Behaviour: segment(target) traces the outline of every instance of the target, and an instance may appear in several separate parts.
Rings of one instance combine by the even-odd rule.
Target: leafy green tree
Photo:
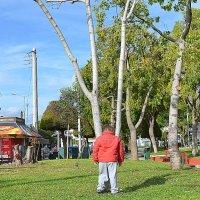
[[[70,129],[77,129],[77,110],[76,105],[77,107],[76,100],[77,102],[76,93],[73,89],[69,88],[65,88],[67,89],[62,89],[61,92],[60,99],[57,101],[52,101],[47,107],[41,119],[40,128],[50,131],[49,130],[53,131],[58,130],[60,131],[62,140],[63,140],[64,151],[64,155],[66,158],[67,147],[66,142],[66,136],[64,135],[64,131],[69,129],[68,125],[70,125]]]
[[[134,159],[137,159],[136,131],[133,131],[133,126],[130,114],[128,114],[133,108],[133,104],[135,104],[134,109],[142,109],[143,99],[145,98],[144,94],[144,90],[147,90],[153,82],[151,76],[156,74],[154,73],[150,73],[149,66],[153,64],[150,62],[153,58],[152,57],[152,46],[155,46],[156,37],[151,36],[143,25],[133,25],[134,23],[132,20],[127,27],[128,28],[126,33],[127,37],[126,42],[126,46],[130,67],[129,73],[125,77],[125,87],[130,84],[130,87],[127,91],[127,95],[131,89],[131,94],[134,93],[138,94],[134,96],[137,99],[137,103],[132,103],[131,108],[128,108],[130,101],[128,96],[127,103],[127,113],[129,128],[132,129],[132,138],[131,140],[133,145],[131,145],[132,149]],[[106,88],[111,88],[111,91],[116,92],[112,85],[116,85],[115,79],[116,73],[116,69],[118,65],[118,60],[120,49],[120,38],[119,21],[120,20],[116,19],[113,25],[105,28],[103,26],[105,14],[103,10],[102,15],[97,15],[99,21],[99,25],[97,30],[99,35],[98,39],[98,43],[100,58],[100,69],[104,68],[103,69],[105,82],[107,80],[106,84]],[[155,58],[158,57],[160,52],[157,52],[154,50],[153,54]],[[111,80],[107,79],[106,73],[113,77]],[[142,69],[143,70],[142,74],[141,72],[135,73],[138,69]],[[107,4],[103,2],[105,9],[108,9]],[[101,62],[105,64],[101,68]],[[143,109],[142,116],[144,115],[144,110]],[[153,71],[155,72],[158,68],[158,67]],[[142,117],[140,118],[139,122],[141,121]],[[154,67],[152,65],[151,69]],[[115,96],[112,94],[113,98]],[[132,117],[132,118],[134,122],[134,118]],[[137,123],[137,128],[139,125]],[[98,14],[102,12],[98,12]],[[106,90],[103,91],[106,92]]]
[[[77,129],[77,122],[78,116],[77,109],[78,104],[77,103],[77,93],[75,89],[76,88],[68,88],[70,87],[61,89],[60,94],[61,92],[60,97],[58,101],[57,108],[57,112],[59,113],[60,127],[65,130],[69,129],[68,128],[68,124],[70,127],[70,129]]]
[[[55,139],[52,137],[51,136],[55,133],[52,131],[48,130],[44,130],[40,128],[39,127],[38,131],[41,136],[43,136],[43,138],[48,139],[51,145],[54,145],[55,143]]]
[[[60,128],[59,118],[59,114],[57,112],[57,101],[51,101],[47,107],[42,117],[40,124],[40,128],[44,130],[58,130],[59,126]]]
[[[178,124],[177,125],[178,119],[178,106],[180,90],[180,80],[182,64],[183,53],[186,47],[185,45],[185,41],[190,29],[191,20],[192,20],[191,0],[181,1],[172,1],[170,0],[165,2],[161,0],[150,0],[149,3],[151,4],[155,3],[159,3],[164,10],[168,10],[169,12],[172,8],[176,11],[181,11],[185,10],[185,25],[183,30],[178,39],[174,38],[173,37],[158,29],[153,23],[154,21],[150,19],[143,16],[143,13],[135,13],[135,15],[139,19],[146,23],[149,26],[155,31],[163,37],[177,45],[178,49],[178,53],[175,70],[174,71],[174,75],[172,83],[171,96],[170,102],[169,123],[169,130],[168,128],[169,133],[168,137],[169,143],[169,148],[171,164],[171,168],[175,170],[181,168],[180,151],[179,153],[178,144],[178,128],[177,130]]]

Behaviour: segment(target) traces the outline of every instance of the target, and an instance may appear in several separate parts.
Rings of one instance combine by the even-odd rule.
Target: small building
[[[15,145],[19,145],[22,156],[24,156],[26,152],[27,147],[31,142],[32,141],[39,141],[43,139],[41,135],[34,129],[26,125],[24,119],[15,117],[0,117],[0,158],[8,158],[12,159],[13,157],[13,146]]]

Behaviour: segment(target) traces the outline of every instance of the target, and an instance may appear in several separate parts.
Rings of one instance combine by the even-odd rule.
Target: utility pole
[[[24,108],[23,117],[25,121],[26,124],[26,96],[23,96],[24,102]]]
[[[36,50],[37,49],[33,48],[32,53],[32,76],[33,92],[33,128],[34,126],[37,131],[38,129],[38,100],[37,83],[37,61]]]
[[[29,106],[28,102],[28,98],[27,97],[26,108],[26,120],[25,121],[27,125],[29,121],[29,118],[28,115],[29,117],[28,113],[29,111],[28,106]]]
[[[21,119],[22,117],[25,121],[26,124],[28,121],[28,103],[26,105],[26,100],[28,102],[28,96],[20,95],[16,93],[13,93],[10,95],[23,97],[23,106],[24,106],[23,110],[21,114]]]

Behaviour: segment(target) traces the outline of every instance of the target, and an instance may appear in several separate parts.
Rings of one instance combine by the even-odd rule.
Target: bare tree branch
[[[85,3],[85,0],[44,0],[48,3],[49,2],[65,2],[74,3],[81,2]]]
[[[128,15],[128,9],[130,6],[131,0],[127,0],[125,7],[125,10],[123,16],[121,20],[122,24],[121,25],[121,39],[120,56],[119,64],[118,77],[118,83],[117,100],[116,118],[116,128],[115,133],[118,137],[120,135],[121,127],[121,110],[122,98],[123,80],[123,73],[125,61],[126,42],[126,24],[128,17],[132,14],[135,3],[132,4],[131,9],[130,7],[130,12]],[[137,1],[135,0],[134,0],[134,2]]]
[[[92,58],[93,81],[93,88],[92,92],[89,91],[86,86],[80,71],[77,61],[74,57],[61,31],[53,18],[47,9],[44,5],[41,0],[34,0],[40,7],[47,17],[55,30],[58,36],[61,41],[66,52],[69,58],[72,63],[77,75],[78,81],[82,90],[89,100],[91,104],[92,110],[93,120],[95,132],[96,137],[100,136],[102,133],[101,123],[99,106],[98,99],[98,70],[97,61],[96,50],[94,34],[93,26],[92,17],[91,13],[90,0],[85,0],[86,12],[89,31],[91,48]],[[73,1],[76,2],[80,2],[80,0],[76,0],[78,1]]]
[[[178,45],[179,45],[179,42],[173,38],[165,34],[156,27],[151,23],[147,20],[143,18],[142,17],[137,15],[138,14],[134,14],[136,17],[147,24],[155,31],[160,35],[166,39]]]
[[[34,0],[40,7],[43,11],[49,20],[59,37],[70,60],[71,61],[74,68],[80,85],[85,94],[88,98],[88,99],[92,100],[92,96],[90,92],[88,90],[84,82],[80,71],[79,66],[76,59],[73,55],[65,39],[65,38],[62,33],[55,21],[45,6],[42,2],[41,0]]]
[[[130,17],[133,12],[135,5],[137,1],[138,0],[133,0],[132,6],[127,16],[127,19],[131,18]]]
[[[150,93],[152,89],[152,85],[149,89],[144,102],[140,116],[138,121],[135,126],[136,130],[138,128],[142,121],[144,116],[145,111],[149,97]]]
[[[185,27],[182,34],[181,39],[184,40],[185,40],[187,35],[189,32],[190,27],[192,19],[192,15],[191,4],[191,0],[187,0],[186,9],[185,23]]]
[[[97,57],[97,53],[95,41],[95,33],[92,18],[91,8],[90,4],[90,0],[85,0],[86,9],[87,21],[89,30],[90,44],[92,60],[93,78],[93,92],[92,90],[93,95],[97,95],[98,97],[98,70]]]
[[[126,92],[126,116],[128,125],[130,128],[131,129],[136,129],[132,121],[131,116],[130,101],[129,103],[130,97],[130,92],[129,87],[127,87]]]
[[[129,5],[131,0],[127,0],[125,7],[124,14],[123,15],[123,19],[121,19],[125,22],[127,18],[127,16]]]

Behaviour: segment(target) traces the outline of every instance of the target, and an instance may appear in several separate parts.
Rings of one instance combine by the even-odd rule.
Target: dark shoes
[[[97,193],[100,194],[110,192],[110,190],[99,190],[98,188]],[[113,193],[110,194],[115,195],[120,195],[124,193],[120,191]]]
[[[97,190],[98,195],[99,194],[106,193],[109,191],[102,190],[104,191],[100,190]],[[124,193],[122,192],[118,192],[114,193],[110,193],[113,195],[122,195]]]
[[[122,192],[118,192],[114,193],[110,193],[113,195],[122,195],[124,193]]]
[[[111,192],[110,189],[106,189],[102,190],[101,189],[97,189],[97,193],[101,194],[102,193],[106,193]]]
[[[105,193],[105,190],[97,190],[97,192],[98,194]]]

